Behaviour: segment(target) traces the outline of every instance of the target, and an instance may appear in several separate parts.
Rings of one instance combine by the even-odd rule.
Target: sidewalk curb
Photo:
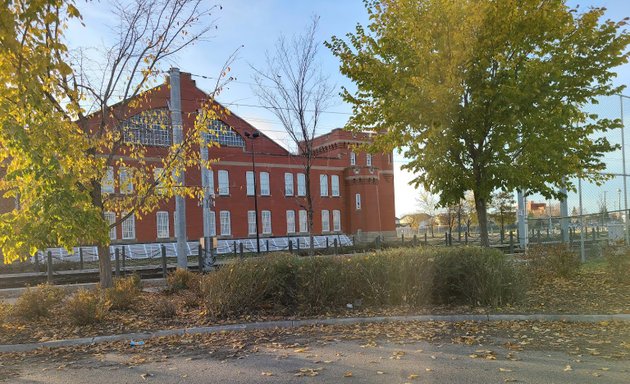
[[[276,321],[236,324],[163,330],[148,333],[133,333],[61,340],[22,344],[9,345],[0,345],[0,353],[26,352],[41,348],[51,348],[68,347],[126,340],[145,340],[157,337],[206,334],[230,331],[242,331],[281,328],[296,328],[304,326],[321,325],[341,325],[367,323],[406,322],[416,321],[421,322],[456,322],[469,321],[488,322],[511,321],[550,321],[595,323],[605,321],[619,321],[630,322],[630,314],[588,315],[533,314],[529,315],[498,314],[478,315],[467,315],[430,315],[348,318],[312,319]]]

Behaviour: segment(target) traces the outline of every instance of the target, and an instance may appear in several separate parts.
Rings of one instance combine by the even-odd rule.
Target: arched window
[[[228,125],[222,121],[218,120],[213,120],[209,126],[210,140],[216,142],[222,146],[233,147],[245,147],[245,143],[242,137]]]
[[[172,134],[170,114],[168,109],[162,108],[160,109],[154,109],[142,112],[129,118],[122,123],[124,142],[129,143],[151,146],[170,146],[172,141]]]

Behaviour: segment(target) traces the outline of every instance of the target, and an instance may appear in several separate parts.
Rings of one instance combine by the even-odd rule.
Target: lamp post
[[[244,134],[247,138],[251,140],[251,151],[252,163],[253,177],[254,199],[255,216],[256,236],[256,248],[257,254],[260,254],[259,224],[258,215],[259,217],[258,210],[257,189],[256,176],[255,159],[254,140],[260,136],[259,132],[255,132],[251,133],[246,131]]]

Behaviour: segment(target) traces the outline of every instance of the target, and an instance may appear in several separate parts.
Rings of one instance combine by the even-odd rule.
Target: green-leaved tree
[[[357,91],[343,90],[343,98],[353,105],[353,115],[347,124],[348,130],[377,132],[369,149],[375,151],[402,150],[410,162],[403,167],[417,174],[414,183],[439,194],[443,205],[459,201],[468,190],[473,192],[483,245],[488,245],[487,208],[493,191],[521,189],[559,199],[561,186],[573,190],[570,175],[592,180],[601,179],[597,172],[604,169],[602,154],[615,148],[605,138],[597,138],[598,133],[619,127],[620,122],[589,115],[581,110],[585,104],[595,102],[597,97],[617,93],[621,88],[612,86],[613,68],[627,61],[630,36],[624,28],[625,22],[602,21],[603,8],[592,8],[582,12],[569,8],[563,0],[420,0],[366,0],[370,23],[366,28],[360,25],[344,39],[335,36],[326,44],[341,61],[340,71],[356,83]]]

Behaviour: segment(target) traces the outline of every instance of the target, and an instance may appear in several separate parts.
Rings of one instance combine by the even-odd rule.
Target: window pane
[[[229,176],[228,171],[224,170],[219,170],[218,172],[219,194],[220,195],[229,195]]]
[[[285,196],[293,196],[294,192],[293,178],[293,174],[291,173],[285,173]]]
[[[287,232],[288,234],[295,233],[295,211],[291,210],[287,210],[286,212],[287,228]]]
[[[120,192],[124,194],[128,194],[133,192],[132,171],[131,169],[123,167],[119,168],[119,188]]]
[[[300,210],[299,213],[299,231],[303,233],[308,231],[307,218],[307,214],[306,210]]]
[[[248,211],[248,234],[251,235],[255,235],[256,233],[256,216],[255,211]]]
[[[157,221],[156,225],[157,229],[157,238],[168,238],[170,234],[169,231],[169,216],[168,212],[160,211],[161,212],[157,212]]]
[[[366,165],[368,166],[372,166],[372,155],[370,154],[366,154]]]
[[[154,182],[156,183],[156,187],[155,188],[157,193],[160,194],[164,193],[164,181],[163,177],[164,169],[162,168],[154,168],[153,170]]]
[[[306,196],[306,189],[305,178],[305,174],[301,173],[298,173],[297,176],[298,186],[297,195],[300,196]]]
[[[135,239],[135,215],[131,215],[126,219],[122,222],[122,238],[125,239]],[[123,216],[125,215],[124,213]]]
[[[171,145],[171,126],[170,111],[165,108],[160,108],[142,112],[134,116],[129,118],[122,123],[123,134],[123,138],[126,143],[130,143],[154,146],[162,146],[167,147]]]
[[[356,165],[356,154],[353,152],[351,152],[350,155],[350,163],[352,166]]]
[[[329,232],[330,230],[329,215],[329,211],[327,210],[322,210],[321,214],[322,216],[322,232]]]
[[[340,211],[338,210],[333,210],[333,231],[337,232],[341,231],[341,222]]]
[[[101,185],[101,189],[102,193],[114,193],[114,169],[112,166],[108,166],[105,174],[103,177]]]
[[[272,232],[271,217],[271,211],[262,211],[262,230],[263,234],[271,234]]]
[[[328,179],[327,175],[320,175],[320,196],[328,196]]]
[[[214,211],[210,211],[209,214],[210,227],[209,230],[211,236],[216,236],[216,215]]]
[[[216,142],[222,146],[235,147],[244,147],[245,145],[243,138],[235,131],[232,128],[222,121],[218,120],[213,120],[209,126],[209,141]]]
[[[357,193],[355,197],[355,201],[356,207],[357,210],[361,209],[361,195]]]
[[[339,181],[339,176],[337,175],[332,175],[331,178],[331,182],[332,196],[336,197],[340,196]]]
[[[116,214],[113,212],[105,212],[104,216],[107,223],[110,225],[114,224],[116,220]],[[116,231],[116,227],[111,227],[109,230],[109,234],[110,240],[116,240],[117,236]]]
[[[246,173],[246,177],[247,195],[249,196],[253,196],[254,194],[254,176],[253,171],[247,171]]]
[[[230,212],[228,211],[221,211],[220,213],[220,217],[221,235],[223,236],[227,236],[231,235],[231,229]]]
[[[260,175],[260,192],[262,196],[269,196],[270,194],[269,173],[267,172],[261,172]]]

